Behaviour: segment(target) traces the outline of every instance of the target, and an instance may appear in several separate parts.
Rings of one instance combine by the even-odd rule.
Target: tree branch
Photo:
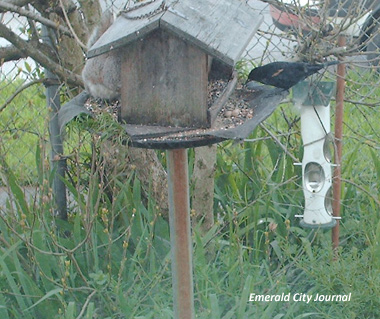
[[[40,79],[32,81],[31,81],[20,87],[6,100],[4,104],[0,106],[0,114],[16,97],[16,96],[29,87],[33,85],[42,83],[46,82],[46,79]]]
[[[80,4],[81,8],[84,13],[84,18],[86,22],[87,32],[88,35],[90,35],[99,22],[102,13],[102,9],[100,5],[99,1],[79,0],[78,1]]]
[[[7,62],[22,59],[20,58],[25,58],[28,56],[23,53],[17,48],[15,46],[11,45],[12,46],[0,47],[0,66],[5,62]]]
[[[16,5],[11,4],[8,2],[0,0],[0,9],[17,13],[28,18],[30,18],[43,24],[48,27],[58,30],[64,34],[69,36],[71,37],[73,36],[69,29],[55,22],[41,16],[29,10],[24,9]]]
[[[370,193],[370,191],[366,189],[362,186],[358,184],[353,181],[348,179],[342,178],[342,182],[347,183],[354,186],[355,187],[362,191],[370,197],[371,197],[376,204],[380,207],[380,201],[374,194]]]
[[[70,30],[72,35],[77,42],[83,49],[87,49],[87,46],[83,44],[83,43],[79,38],[73,28],[67,14],[62,0],[59,0],[61,8],[62,8],[62,13],[63,11],[64,18]]]
[[[36,47],[32,44],[22,39],[16,34],[11,30],[4,25],[5,24],[0,23],[0,35],[14,45],[25,56],[29,56],[37,62],[54,73],[64,81],[72,85],[79,86],[77,85],[83,86],[82,77],[66,69],[54,61],[49,57],[42,52],[41,53],[41,49]]]
[[[284,146],[276,136],[267,128],[266,127],[262,122],[260,125],[260,126],[265,132],[269,134],[272,138],[280,147],[293,161],[297,163],[299,161],[294,155],[290,153],[286,146]]]
[[[36,25],[36,21],[30,18],[27,18],[27,19],[31,32],[30,40],[35,43],[39,42],[39,33]]]
[[[31,2],[33,1],[31,0],[7,0],[6,2],[10,4],[15,5],[21,7],[26,5],[30,3]]]

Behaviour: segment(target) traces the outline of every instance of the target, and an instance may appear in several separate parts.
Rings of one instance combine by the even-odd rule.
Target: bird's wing
[[[281,74],[281,73],[285,70],[282,68],[276,71],[276,72],[271,75],[271,77],[275,77]]]

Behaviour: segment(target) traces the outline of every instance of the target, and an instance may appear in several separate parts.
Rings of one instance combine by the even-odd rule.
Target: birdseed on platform
[[[242,124],[247,120],[253,118],[253,110],[246,99],[238,94],[232,93],[226,104],[220,110],[214,122],[211,126],[211,128],[190,129],[180,132],[159,137],[159,139],[174,138],[184,138],[188,135],[194,136],[195,135],[202,135],[209,131],[224,129],[229,129]],[[103,112],[107,112],[111,114],[116,122],[120,119],[120,111],[121,105],[119,100],[108,101],[91,97],[84,103],[86,108],[95,115],[101,114]],[[217,100],[222,96],[229,82],[225,80],[215,80],[213,81],[209,81],[208,86],[208,101],[207,99],[208,108],[212,107]],[[239,86],[238,92],[243,90],[240,84]]]

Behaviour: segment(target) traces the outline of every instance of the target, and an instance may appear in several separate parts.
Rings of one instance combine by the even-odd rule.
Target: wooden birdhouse
[[[210,127],[211,118],[208,111],[207,96],[208,74],[211,60],[215,59],[232,70],[260,25],[261,19],[243,0],[186,0],[166,1],[159,0],[155,1],[141,2],[121,12],[114,23],[89,50],[88,59],[117,49],[121,54],[121,118],[125,123],[150,126],[204,128]]]

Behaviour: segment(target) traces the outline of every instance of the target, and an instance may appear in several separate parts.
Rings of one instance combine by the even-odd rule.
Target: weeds
[[[379,318],[380,238],[378,177],[380,173],[378,126],[374,109],[347,104],[346,112],[353,115],[345,117],[345,146],[343,162],[343,213],[339,259],[334,262],[329,231],[301,229],[293,216],[302,212],[303,202],[299,167],[293,165],[294,159],[302,157],[297,115],[285,104],[265,124],[266,130],[257,129],[250,138],[255,141],[237,145],[227,142],[220,145],[218,151],[214,208],[216,223],[205,235],[198,231],[199,225],[193,225],[194,255],[194,289],[197,318],[229,319],[260,318],[360,318]],[[75,128],[70,134],[76,135],[78,142],[68,151],[70,174],[65,182],[70,194],[69,216],[67,221],[56,219],[54,211],[54,199],[52,193],[52,176],[46,154],[47,146],[42,138],[36,141],[36,195],[31,198],[26,197],[21,187],[20,175],[11,168],[6,157],[0,157],[1,181],[11,196],[0,212],[0,315],[4,318],[56,318],[61,319],[84,318],[173,318],[171,284],[169,227],[152,198],[143,198],[140,182],[133,170],[121,177],[120,170],[105,173],[105,159],[93,150],[99,150],[110,135],[85,134]],[[250,293],[263,294],[352,294],[351,302],[249,302]],[[278,136],[278,142],[268,137],[267,130]],[[108,196],[107,189],[112,189],[112,197]],[[364,113],[366,121],[359,115]]]

